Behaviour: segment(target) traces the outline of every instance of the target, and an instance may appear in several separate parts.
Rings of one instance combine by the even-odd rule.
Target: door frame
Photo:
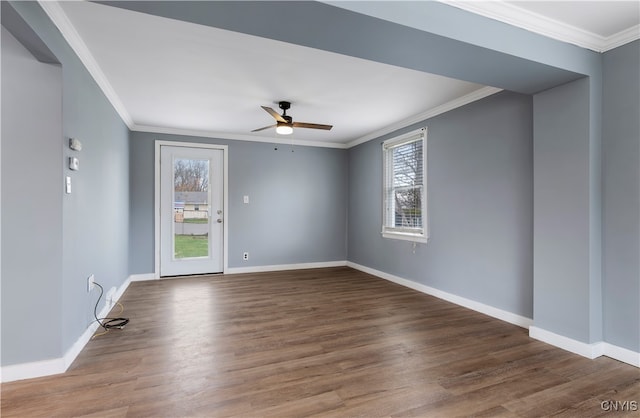
[[[160,168],[160,152],[162,146],[209,149],[222,150],[223,154],[223,274],[226,274],[228,267],[228,223],[229,219],[228,202],[228,145],[209,144],[205,143],[182,142],[162,140],[155,140],[154,175],[154,245],[154,277],[160,280],[160,248],[161,244],[160,229],[161,204],[160,199],[160,177],[161,173]]]

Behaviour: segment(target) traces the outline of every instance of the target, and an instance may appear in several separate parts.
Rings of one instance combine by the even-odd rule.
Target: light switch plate
[[[77,151],[81,151],[82,149],[82,142],[75,138],[69,138],[69,145],[70,149]]]
[[[79,159],[76,157],[69,157],[69,169],[72,170],[76,171],[79,170]]]

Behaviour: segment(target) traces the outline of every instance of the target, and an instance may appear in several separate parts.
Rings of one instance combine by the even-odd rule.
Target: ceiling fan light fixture
[[[289,135],[293,133],[293,127],[289,124],[287,123],[277,122],[276,133],[282,135]]]
[[[271,108],[266,106],[261,106],[263,110],[270,114],[276,121],[276,124],[252,130],[251,132],[257,132],[276,127],[276,133],[280,135],[289,135],[293,133],[293,128],[305,128],[312,129],[331,130],[333,126],[329,125],[311,123],[301,122],[294,122],[292,117],[286,114],[286,112],[290,107],[290,102],[282,101],[278,103],[283,112],[281,115]]]

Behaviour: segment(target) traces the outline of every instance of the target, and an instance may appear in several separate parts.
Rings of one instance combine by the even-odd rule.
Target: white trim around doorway
[[[228,203],[228,145],[223,145],[202,143],[184,142],[161,140],[155,140],[154,173],[154,275],[155,279],[160,279],[160,179],[160,150],[161,146],[182,147],[223,150],[223,201],[224,199],[223,208],[224,217],[223,228],[223,273],[227,273],[228,269],[228,222],[229,218]]]

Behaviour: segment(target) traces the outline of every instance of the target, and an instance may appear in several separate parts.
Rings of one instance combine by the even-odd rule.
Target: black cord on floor
[[[129,323],[129,318],[97,318],[97,309],[99,302],[103,296],[104,290],[102,286],[99,283],[95,282],[93,283],[100,288],[100,295],[97,300],[94,309],[94,316],[97,323],[106,330],[114,328],[121,329]]]

